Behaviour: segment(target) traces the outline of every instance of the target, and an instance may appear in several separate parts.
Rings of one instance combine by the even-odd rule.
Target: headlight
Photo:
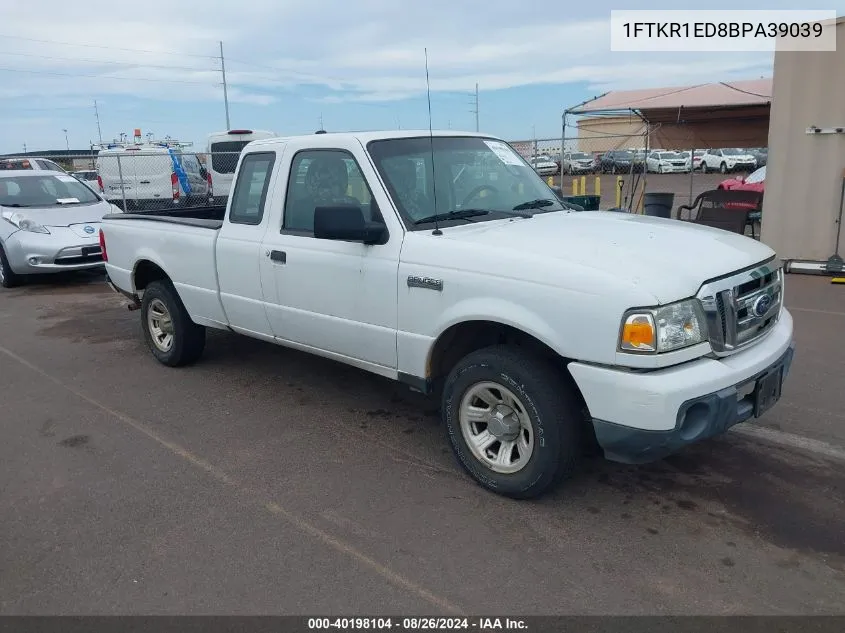
[[[49,234],[49,231],[45,227],[34,221],[27,218],[22,214],[18,212],[4,211],[2,213],[2,218],[12,224],[20,230],[37,233]]]
[[[707,341],[705,319],[700,302],[696,298],[661,307],[630,310],[623,316],[620,334],[619,351],[639,353],[659,353],[672,351]]]

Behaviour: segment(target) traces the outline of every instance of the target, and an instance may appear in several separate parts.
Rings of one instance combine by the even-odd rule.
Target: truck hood
[[[480,252],[507,254],[535,260],[525,271],[536,270],[536,266],[568,266],[574,271],[586,267],[639,287],[651,294],[662,304],[693,296],[705,281],[758,264],[775,256],[772,249],[754,239],[722,230],[675,220],[606,211],[589,212],[555,212],[538,214],[531,218],[478,223],[445,230],[443,237],[478,247]],[[485,256],[473,260],[483,267]]]

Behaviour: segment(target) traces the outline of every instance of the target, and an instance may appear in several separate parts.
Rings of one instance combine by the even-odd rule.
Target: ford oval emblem
[[[754,315],[758,317],[762,317],[767,314],[772,304],[772,297],[767,294],[759,297],[754,303],[752,309]]]
[[[93,234],[95,231],[94,227],[90,226],[85,226],[83,229],[85,233],[89,234]]]

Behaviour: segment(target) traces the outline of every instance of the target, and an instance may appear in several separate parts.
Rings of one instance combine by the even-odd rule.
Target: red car
[[[766,170],[766,166],[763,166],[744,178],[733,178],[722,181],[717,188],[723,190],[742,190],[755,191],[763,193],[764,189]]]

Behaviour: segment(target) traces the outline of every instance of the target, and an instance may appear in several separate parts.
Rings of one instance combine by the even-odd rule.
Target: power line
[[[157,82],[213,86],[219,86],[220,84],[216,83],[184,80],[160,79],[133,77],[121,77],[110,75],[74,74],[64,73],[60,73],[49,71],[41,71],[20,69],[0,68],[0,71],[33,74],[41,74],[77,78],[89,78],[115,80]]]
[[[113,64],[149,68],[166,69],[207,72],[219,72],[219,68],[205,68],[149,64],[140,64],[136,62],[123,62],[112,60],[99,60],[84,58],[70,58],[14,52],[0,51],[0,55],[8,55],[21,56],[44,59],[100,64]]]
[[[217,56],[195,54],[171,51],[158,51],[146,49],[141,49],[117,47],[100,45],[87,44],[40,39],[12,35],[0,34],[0,38],[4,38],[43,43],[53,44],[110,50],[116,50],[157,54],[175,55],[185,57],[192,57],[212,59],[217,59]]]

